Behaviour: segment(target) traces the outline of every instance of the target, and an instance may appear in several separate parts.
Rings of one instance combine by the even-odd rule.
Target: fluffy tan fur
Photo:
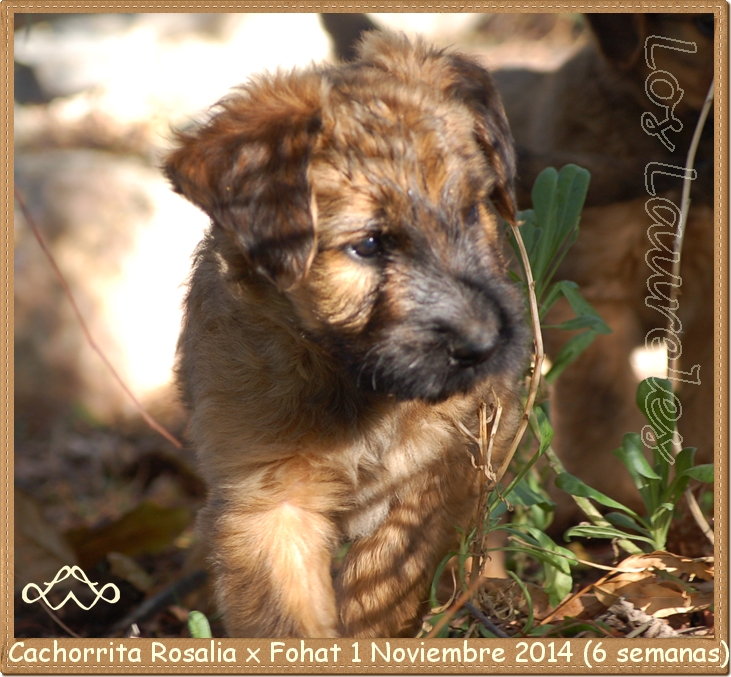
[[[181,137],[165,168],[176,189],[212,216],[212,227],[199,249],[191,280],[180,344],[179,375],[190,411],[190,435],[210,490],[199,530],[210,554],[219,606],[231,636],[393,636],[414,633],[434,570],[471,519],[481,472],[473,467],[475,448],[460,426],[476,434],[480,401],[504,407],[492,458],[499,461],[512,439],[520,417],[520,387],[527,342],[523,302],[505,276],[497,214],[514,219],[512,140],[489,74],[462,56],[386,34],[369,36],[355,64],[260,77],[225,99],[205,125]],[[333,577],[332,554],[345,540],[353,543],[338,573]]]

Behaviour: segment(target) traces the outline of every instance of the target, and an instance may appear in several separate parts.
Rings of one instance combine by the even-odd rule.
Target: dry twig
[[[506,472],[527,428],[537,393],[540,381],[544,354],[540,320],[535,292],[535,283],[531,270],[529,258],[522,239],[518,225],[514,222],[509,223],[520,251],[523,265],[525,272],[534,338],[534,352],[535,358],[528,396],[521,421],[510,448],[497,472],[494,480],[488,486],[486,490],[490,491],[495,488]]]
[[[686,160],[681,201],[681,210],[680,219],[674,243],[674,249],[672,275],[671,279],[680,279],[680,270],[682,249],[690,206],[690,193],[691,183],[690,172],[694,167],[696,154],[700,139],[714,96],[714,81],[712,81],[698,119]],[[691,513],[699,527],[710,543],[714,545],[714,533],[702,512],[690,487],[687,487],[684,494]],[[677,304],[678,285],[670,284],[670,293],[669,308],[675,308]],[[668,374],[677,369],[678,354],[668,354]],[[676,434],[673,438],[673,451],[676,456],[682,450]],[[672,315],[670,315],[668,333],[672,332]]]
[[[467,588],[452,606],[442,617],[426,636],[425,639],[430,639],[436,637],[441,630],[472,597],[481,583],[481,578],[478,576],[472,580]]]
[[[79,639],[82,637],[76,633],[69,628],[51,609],[45,602],[46,601],[42,600],[41,601],[40,607],[48,614],[50,618],[66,632],[72,637]]]

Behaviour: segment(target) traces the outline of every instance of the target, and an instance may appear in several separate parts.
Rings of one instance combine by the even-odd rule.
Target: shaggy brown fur
[[[651,271],[644,258],[651,245],[647,232],[654,221],[644,208],[649,197],[644,180],[645,164],[655,161],[683,167],[700,109],[713,76],[713,14],[589,14],[588,18],[597,39],[553,74],[509,70],[494,73],[519,150],[519,205],[528,207],[531,183],[542,168],[573,162],[592,171],[590,191],[582,217],[579,238],[557,275],[577,282],[585,296],[613,329],[612,335],[599,336],[588,350],[560,377],[552,395],[552,422],[556,430],[555,445],[568,470],[598,489],[638,508],[639,498],[626,472],[610,452],[619,445],[624,432],[637,431],[646,423],[635,405],[636,379],[630,365],[630,353],[650,331],[667,326],[665,315],[645,303]],[[682,323],[682,370],[700,364],[701,385],[677,383],[684,408],[678,423],[686,445],[698,447],[697,461],[710,462],[713,456],[713,272],[712,196],[713,192],[712,122],[709,118],[696,162],[698,176],[692,187],[692,205],[684,242],[678,314]],[[697,53],[654,48],[655,66],[675,76],[684,94],[674,110],[683,130],[666,135],[676,148],[671,152],[657,137],[648,135],[640,125],[643,112],[652,112],[660,120],[665,113],[649,99],[644,86],[650,70],[644,58],[645,38],[652,35],[696,43]],[[681,180],[669,176],[655,175],[660,194],[680,206]],[[566,338],[566,332],[550,331],[546,335],[548,355],[555,355]],[[561,504],[560,525],[565,525],[575,505],[558,491],[555,497]],[[660,240],[672,251],[671,228]],[[559,321],[568,308],[558,309],[554,321]],[[670,271],[669,255],[660,266]],[[669,87],[657,95],[669,95]]]
[[[166,171],[177,190],[212,216],[212,227],[198,251],[188,295],[180,348],[179,374],[191,413],[190,434],[211,492],[200,520],[216,578],[217,600],[231,636],[388,636],[414,633],[434,570],[472,516],[480,472],[472,466],[474,448],[460,428],[477,433],[479,402],[503,405],[492,461],[500,460],[513,437],[521,412],[519,394],[527,340],[523,302],[507,279],[500,248],[497,214],[514,219],[512,140],[488,72],[466,58],[386,34],[372,34],[353,64],[257,78],[224,100],[204,127],[179,137],[179,148],[168,157]],[[345,540],[353,543],[335,580],[331,573],[332,552]]]

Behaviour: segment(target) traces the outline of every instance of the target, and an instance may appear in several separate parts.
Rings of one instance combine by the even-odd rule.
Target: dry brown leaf
[[[713,558],[703,558],[693,559],[662,551],[657,551],[649,554],[632,555],[619,564],[617,568],[626,571],[630,569],[653,569],[665,570],[676,576],[687,575],[692,579],[697,578],[704,580],[713,580]]]
[[[565,600],[549,614],[542,619],[542,625],[552,621],[567,618],[591,619],[605,609],[605,605],[598,600],[596,595],[590,592],[585,589],[570,597]]]
[[[665,618],[675,614],[691,612],[707,608],[713,603],[713,587],[711,582],[713,578],[713,565],[707,558],[693,559],[678,556],[670,553],[658,551],[650,554],[630,556],[617,566],[621,573],[612,573],[594,584],[593,589],[598,600],[608,608],[621,598],[625,599],[635,607],[656,618]],[[681,576],[687,577],[689,581],[684,581]]]
[[[131,557],[141,554],[153,554],[163,551],[172,544],[177,536],[190,524],[192,517],[191,511],[186,508],[163,508],[151,502],[145,501],[113,523],[97,529],[81,529],[70,532],[67,536],[77,555],[82,567],[89,567],[105,557],[111,552],[117,552]]]

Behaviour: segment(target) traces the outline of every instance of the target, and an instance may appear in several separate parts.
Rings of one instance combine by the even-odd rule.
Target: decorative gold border
[[[25,2],[21,0],[4,0],[0,5],[3,40],[0,74],[1,134],[0,210],[3,227],[0,232],[0,313],[4,319],[0,341],[2,471],[0,493],[0,633],[0,669],[4,674],[91,673],[238,673],[243,671],[269,673],[450,673],[601,672],[700,673],[727,674],[729,653],[728,558],[728,439],[729,222],[728,199],[728,48],[729,8],[724,0],[699,0],[695,2],[606,2],[536,3],[532,0],[472,3],[429,2],[344,2],[322,3],[298,2],[200,2],[195,0],[119,2],[111,0]],[[408,660],[409,650],[420,659],[422,650],[436,649],[441,658],[444,648],[464,649],[464,640],[360,640],[358,647],[359,662],[353,661],[354,640],[285,640],[215,639],[213,654],[217,660],[218,648],[235,650],[235,662],[207,661],[200,665],[151,661],[154,640],[170,649],[210,650],[210,640],[150,639],[24,639],[21,648],[13,637],[13,345],[10,333],[13,325],[12,229],[13,211],[13,84],[12,59],[13,20],[15,12],[112,13],[129,11],[138,12],[366,12],[494,12],[599,12],[713,12],[716,18],[716,47],[714,120],[718,185],[715,194],[714,212],[717,224],[714,237],[716,283],[714,297],[717,316],[715,351],[717,394],[715,401],[716,438],[715,573],[715,639],[522,640],[467,640],[467,647],[477,650],[491,648],[492,654],[483,654],[483,662],[461,662]],[[13,661],[19,653],[34,648],[39,656],[52,657],[55,650],[65,650],[67,657],[74,648],[87,648],[100,662],[37,662],[31,665]],[[141,648],[141,662],[124,665],[107,660],[110,643],[118,656],[118,644]],[[284,641],[284,649],[312,648],[312,660],[288,662],[283,651],[271,660],[272,643]],[[653,650],[692,650],[692,661],[679,661],[652,662]],[[547,662],[551,641],[557,653],[569,641],[571,661]],[[539,643],[546,648],[546,661],[532,662],[529,648]],[[632,653],[622,654],[621,650],[638,650],[641,661],[632,661]],[[720,660],[710,663],[708,657],[718,648]],[[395,660],[402,649],[407,660]],[[379,647],[371,661],[372,643]],[[334,644],[341,648],[334,661]],[[328,662],[318,662],[316,657],[328,657]],[[390,648],[391,661],[383,659]]]

